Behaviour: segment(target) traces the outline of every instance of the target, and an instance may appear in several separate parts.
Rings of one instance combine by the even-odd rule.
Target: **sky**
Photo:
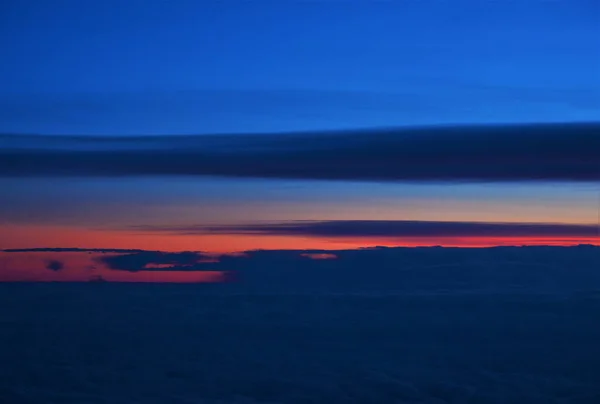
[[[11,132],[73,134],[154,134],[232,132],[270,132],[449,123],[580,121],[598,120],[600,81],[597,52],[600,47],[600,7],[595,0],[459,1],[312,0],[254,1],[238,0],[210,1],[116,0],[83,2],[75,0],[8,0],[1,5],[0,31],[3,65],[0,80],[2,111],[0,131]]]
[[[141,1],[6,1],[0,5],[0,211],[0,249],[65,248],[126,250],[199,251],[217,254],[263,249],[341,250],[377,246],[483,246],[536,244],[597,244],[600,168],[600,3],[591,0],[463,1],[304,0],[288,1]],[[93,276],[92,264],[83,264],[80,275],[61,275],[62,269],[47,269],[47,262],[76,260],[86,252],[71,252],[59,259],[33,252],[0,252],[0,280],[81,280]],[[186,272],[181,279],[218,279],[219,275]],[[167,276],[150,279],[174,280],[174,269],[163,263]],[[139,272],[113,279],[143,279]]]

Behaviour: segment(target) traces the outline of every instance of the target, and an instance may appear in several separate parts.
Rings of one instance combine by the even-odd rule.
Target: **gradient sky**
[[[132,0],[128,1],[28,0],[2,2],[0,13],[0,36],[3,65],[0,77],[0,131],[45,133],[108,134],[237,132],[276,131],[447,123],[583,121],[599,120],[600,62],[597,54],[600,47],[600,7],[595,0],[463,1],[363,1],[359,0],[257,1]]]
[[[367,139],[375,139],[371,128],[398,128],[420,126],[600,122],[600,3],[592,0],[488,1],[366,1],[353,0],[291,1],[25,0],[0,4],[0,135],[0,154],[0,248],[104,248],[226,252],[256,249],[339,249],[378,245],[477,245],[598,243],[597,237],[586,228],[555,227],[520,230],[514,224],[594,225],[598,219],[598,176],[592,164],[600,154],[597,126],[584,135],[557,128],[557,144],[571,137],[572,147],[546,146],[541,136],[506,136],[517,139],[502,157],[492,150],[503,143],[471,149],[473,142],[448,140],[469,160],[465,163],[458,153],[426,150],[441,157],[411,179],[403,174],[418,167],[417,157],[389,174],[385,165],[373,169],[390,139],[383,137],[374,146],[372,158],[357,157],[363,141],[348,131],[321,144],[324,133],[311,131],[367,129]],[[111,136],[166,135],[158,171],[127,165],[109,149],[103,168],[86,169],[76,153],[54,164],[52,150],[80,148],[98,152],[108,147],[84,140],[93,135]],[[278,148],[278,135],[308,131],[306,149],[318,154],[327,149],[325,164],[299,176],[278,160],[259,176],[252,173],[254,147]],[[171,174],[178,157],[165,151],[184,147],[174,135],[197,135],[189,147],[238,147],[250,158],[222,177],[223,168]],[[21,278],[4,266],[0,279],[55,279],[43,265]],[[436,230],[406,234],[406,222],[429,222]],[[379,221],[375,229],[367,223],[339,232],[337,222]],[[126,140],[128,146],[138,159],[146,141]],[[252,133],[273,134],[258,141],[237,139]],[[500,223],[503,227],[470,228],[471,222]],[[292,230],[284,226],[310,220],[312,227]],[[455,236],[443,229],[446,222],[460,223]],[[540,161],[528,151],[539,142]],[[464,175],[458,163],[469,164],[472,175]],[[208,134],[223,136],[227,143],[213,140]],[[452,179],[439,180],[445,170]],[[496,175],[505,168],[509,176]]]

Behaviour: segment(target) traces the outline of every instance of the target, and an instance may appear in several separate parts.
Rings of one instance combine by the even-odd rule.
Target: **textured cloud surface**
[[[445,292],[418,294],[237,294],[204,293],[206,289],[198,285],[51,284],[28,285],[0,284],[0,340],[7,342],[0,345],[0,393],[6,403],[46,404],[51,396],[54,403],[160,403],[186,404],[307,403],[477,403],[596,404],[600,398],[598,382],[600,300],[596,294],[545,295],[521,293],[515,294],[453,294]]]

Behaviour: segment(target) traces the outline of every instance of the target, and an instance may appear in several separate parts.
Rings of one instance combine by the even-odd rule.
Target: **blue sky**
[[[330,239],[310,240],[305,234],[261,236],[251,235],[202,235],[184,230],[211,225],[300,221],[391,221],[594,224],[597,218],[597,125],[520,125],[525,123],[600,122],[600,3],[594,0],[458,1],[298,0],[294,1],[12,0],[0,3],[0,134],[42,134],[38,136],[0,136],[0,189],[10,191],[0,193],[0,247],[49,247],[240,250],[254,248],[338,248],[416,243],[411,239],[353,240],[351,245],[332,244]],[[371,128],[464,123],[464,130],[422,132],[407,130],[380,132]],[[493,244],[498,240],[430,240],[426,243]],[[273,132],[263,137],[222,137],[222,133]],[[309,137],[280,137],[287,131],[314,131]],[[124,139],[118,135],[167,135],[159,138]],[[533,240],[509,239],[501,243],[546,242],[544,238]],[[330,137],[321,130],[356,129]],[[84,135],[114,135],[110,140],[93,139]],[[176,138],[175,134],[218,135]],[[591,242],[578,236],[568,243]],[[167,230],[175,228],[183,230],[175,236]],[[494,123],[517,124],[501,128]]]
[[[4,63],[0,84],[0,132],[87,134],[138,134],[277,131],[452,123],[584,121],[600,119],[600,31],[598,2],[587,0],[553,1],[268,1],[75,1],[3,1],[0,17],[1,50]]]

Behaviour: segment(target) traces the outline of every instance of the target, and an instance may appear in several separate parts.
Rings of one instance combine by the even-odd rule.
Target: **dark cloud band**
[[[179,227],[145,226],[136,227],[141,230],[168,232],[186,234],[204,234],[208,233],[298,236],[331,237],[447,237],[586,237],[595,237],[598,233],[597,225],[541,223],[513,223],[467,222],[417,221],[375,220],[335,220],[331,221],[299,221],[278,223],[239,225],[209,226],[183,226]]]
[[[587,245],[570,247],[499,247],[478,249],[425,247],[415,248],[375,248],[327,251],[319,250],[273,250],[249,251],[242,255],[224,255],[211,262],[203,262],[201,254],[160,252],[140,252],[117,256],[99,255],[96,260],[114,271],[222,271],[225,275],[223,287],[239,292],[264,291],[279,293],[286,291],[303,292],[324,291],[347,292],[398,291],[447,293],[451,291],[463,291],[488,292],[509,291],[521,293],[525,290],[541,292],[597,290],[600,284],[599,261],[600,248]],[[202,293],[198,288],[193,293]]]
[[[289,134],[130,137],[40,136],[0,136],[0,176],[140,176],[163,175],[212,175],[216,176],[297,179],[396,181],[600,181],[600,124],[547,124],[541,125],[485,126],[466,126]]]

